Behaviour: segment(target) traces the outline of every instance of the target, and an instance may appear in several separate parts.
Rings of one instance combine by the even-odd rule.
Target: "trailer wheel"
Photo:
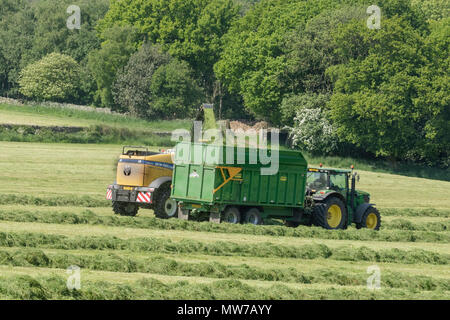
[[[374,230],[379,230],[381,223],[381,219],[380,214],[376,208],[372,206],[370,206],[365,212],[361,218],[361,222],[356,225],[358,229],[362,228],[366,228]]]
[[[114,201],[113,204],[113,209],[114,213],[119,215],[126,216],[136,216],[138,212],[139,208],[139,206],[133,203],[122,202],[118,202]]]
[[[238,208],[236,207],[227,207],[223,214],[223,219],[221,220],[227,223],[237,224],[240,223],[241,219],[241,214]]]
[[[257,225],[261,225],[263,222],[263,221],[260,210],[256,208],[252,208],[248,210],[245,215],[244,222],[245,223]]]
[[[339,198],[335,197],[327,198],[324,203],[318,203],[314,206],[313,219],[313,225],[320,226],[326,229],[345,229],[347,221],[347,216],[344,203]]]
[[[154,213],[156,217],[163,219],[167,219],[172,218],[177,216],[177,205],[176,201],[170,198],[170,181],[162,185],[155,191],[154,196]]]

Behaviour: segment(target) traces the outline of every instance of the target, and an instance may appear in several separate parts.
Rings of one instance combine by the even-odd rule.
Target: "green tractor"
[[[306,187],[305,208],[310,208],[309,212],[305,209],[305,213],[302,218],[301,224],[311,224],[328,229],[345,229],[354,222],[357,228],[366,228],[375,230],[379,230],[381,221],[380,215],[378,211],[370,201],[370,194],[364,191],[356,190],[356,181],[359,180],[359,175],[351,170],[324,168],[308,168],[306,183]],[[287,226],[295,226],[298,222],[286,220]]]

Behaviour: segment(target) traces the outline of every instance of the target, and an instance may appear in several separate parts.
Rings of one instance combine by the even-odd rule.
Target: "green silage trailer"
[[[291,151],[279,151],[277,156],[269,149],[244,148],[199,144],[189,144],[176,148],[172,190],[171,197],[178,201],[181,211],[181,216],[185,218],[192,210],[210,213],[212,221],[217,221],[222,213],[222,220],[232,223],[246,222],[260,224],[265,218],[294,218],[299,209],[303,208],[305,197],[305,183],[307,172],[307,163],[301,152]],[[262,169],[268,170],[275,165],[278,169],[275,174],[267,175],[262,174]],[[180,156],[180,151],[183,147],[185,154]],[[182,157],[185,161],[179,161]]]

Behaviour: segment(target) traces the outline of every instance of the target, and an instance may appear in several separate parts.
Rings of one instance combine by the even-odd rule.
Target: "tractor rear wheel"
[[[233,206],[229,207],[227,207],[223,214],[223,218],[222,221],[228,223],[236,224],[240,223],[241,219],[241,214],[238,208]]]
[[[154,196],[154,202],[153,207],[155,216],[162,219],[166,219],[173,218],[177,216],[177,202],[169,197],[171,192],[170,187],[171,183],[168,182],[163,184],[155,191]]]
[[[140,207],[137,204],[124,202],[118,202],[114,201],[113,204],[113,209],[114,213],[119,215],[126,216],[136,216]]]
[[[356,227],[359,229],[362,228],[366,228],[374,230],[379,230],[381,223],[381,219],[380,214],[376,208],[371,206],[365,211],[365,212],[362,217],[360,223],[357,223]]]
[[[314,208],[313,217],[313,225],[320,226],[326,229],[346,229],[347,219],[346,209],[342,200],[336,197],[332,197],[327,199],[322,203],[317,203]]]
[[[261,213],[259,209],[257,208],[251,208],[245,213],[244,222],[245,223],[256,225],[259,225],[263,224],[263,221]]]

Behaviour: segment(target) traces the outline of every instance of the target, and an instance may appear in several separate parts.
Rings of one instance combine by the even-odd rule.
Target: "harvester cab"
[[[355,222],[357,228],[365,227],[371,229],[378,230],[381,222],[380,215],[376,208],[370,202],[370,194],[366,192],[356,189],[356,182],[359,181],[359,175],[353,169],[353,165],[351,170],[327,168],[318,167],[320,168],[308,168],[306,187],[306,192],[307,200],[313,202],[314,211],[312,215],[312,222],[316,225],[329,229],[343,229]]]

